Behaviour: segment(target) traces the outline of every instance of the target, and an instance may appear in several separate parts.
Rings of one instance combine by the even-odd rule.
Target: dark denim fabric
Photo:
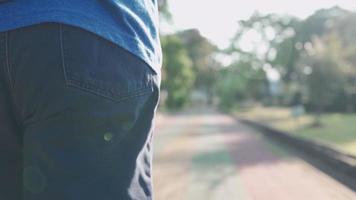
[[[153,121],[159,97],[160,76],[141,60],[114,44],[90,32],[74,27],[57,23],[43,23],[0,33],[0,194],[0,200],[22,199],[27,200],[101,200],[152,199],[151,170]]]

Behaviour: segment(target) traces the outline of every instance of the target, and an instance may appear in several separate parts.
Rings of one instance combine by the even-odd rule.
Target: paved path
[[[154,180],[155,200],[162,200],[351,200],[356,199],[355,193],[336,181],[281,147],[266,139],[255,131],[237,122],[233,118],[212,110],[202,109],[196,109],[173,115],[158,115],[155,138]]]

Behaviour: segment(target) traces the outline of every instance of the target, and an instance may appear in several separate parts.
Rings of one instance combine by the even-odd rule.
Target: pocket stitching
[[[87,84],[83,81],[72,79],[68,79],[67,81],[67,85],[70,86],[90,92],[110,99],[115,101],[119,101],[130,98],[143,95],[147,93],[149,93],[153,92],[153,88],[149,87],[146,87],[135,90],[128,92],[115,94],[111,92],[108,90],[103,89],[96,86],[87,82]]]
[[[61,22],[59,25],[59,36],[61,55],[63,73],[65,81],[68,87],[69,86],[74,87],[100,96],[108,98],[114,101],[120,101],[139,96],[144,95],[144,94],[153,92],[153,74],[149,77],[147,82],[146,82],[145,86],[134,89],[129,90],[131,91],[119,92],[112,92],[111,90],[102,88],[90,83],[91,82],[84,81],[77,78],[74,78],[74,76],[70,74],[70,71],[67,66],[65,61],[66,53],[63,40],[63,28]]]

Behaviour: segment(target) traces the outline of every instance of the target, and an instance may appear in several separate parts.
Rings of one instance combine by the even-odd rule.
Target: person
[[[159,98],[161,55],[158,26],[157,0],[0,0],[0,181],[0,200],[79,200],[99,200],[153,199],[152,186],[152,137],[154,126],[154,118]]]

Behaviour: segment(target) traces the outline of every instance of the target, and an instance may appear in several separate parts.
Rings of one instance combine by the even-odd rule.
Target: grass
[[[312,115],[307,114],[297,118],[292,117],[290,109],[286,108],[276,108],[256,107],[243,111],[239,111],[235,113],[238,116],[262,123],[271,127],[291,133],[304,138],[316,140],[323,142],[349,154],[356,155],[356,114],[325,114],[322,119],[322,127],[315,127],[311,126],[314,119]]]

